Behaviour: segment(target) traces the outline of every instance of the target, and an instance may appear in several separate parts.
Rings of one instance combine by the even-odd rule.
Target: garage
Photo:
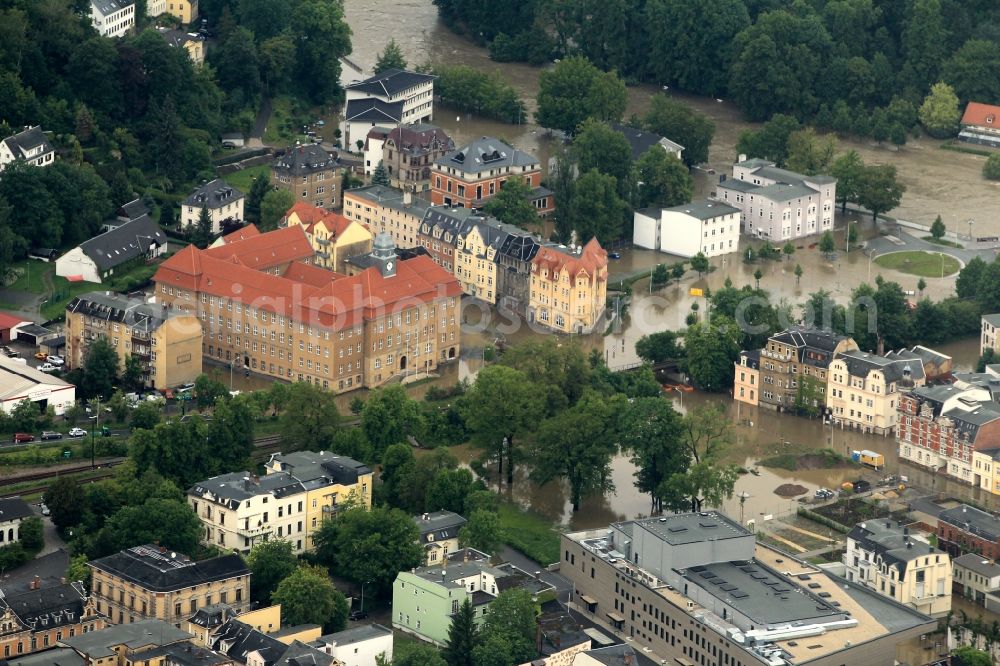
[[[31,323],[22,318],[12,314],[4,312],[0,312],[0,344],[5,344],[10,342],[16,334],[15,329],[21,325]]]
[[[50,406],[54,409],[56,415],[62,415],[76,400],[74,385],[66,382],[61,379],[39,371],[29,366],[21,360],[0,356],[0,408],[10,414],[25,398],[36,404],[40,412]]]
[[[20,342],[30,345],[38,346],[43,342],[51,338],[57,337],[57,333],[37,324],[29,323],[17,327],[16,332],[16,339]]]

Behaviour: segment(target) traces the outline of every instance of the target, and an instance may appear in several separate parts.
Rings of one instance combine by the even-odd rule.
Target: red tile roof
[[[334,236],[342,234],[353,221],[338,213],[328,211],[305,202],[297,202],[286,213],[284,217],[286,221],[294,212],[307,232],[312,234],[317,226],[323,226]]]
[[[323,226],[327,229],[329,233],[335,237],[344,232],[353,222],[341,214],[332,212],[327,212],[325,216],[309,225],[307,230],[311,234],[317,226]]]
[[[595,276],[600,280],[606,279],[606,272],[601,276],[601,269],[606,269],[608,261],[607,252],[602,248],[597,239],[593,238],[584,246],[579,254],[572,253],[569,249],[559,246],[546,245],[541,248],[532,261],[534,273],[543,267],[549,269],[549,278],[555,281],[564,269],[570,276],[576,276],[583,273],[591,277]]]
[[[391,311],[446,297],[461,297],[461,286],[452,274],[439,266],[428,256],[420,256],[398,263],[396,276],[384,278],[376,267],[369,268],[349,278],[316,267],[293,263],[282,276],[255,270],[238,251],[227,255],[216,252],[224,248],[201,250],[189,246],[162,263],[154,277],[155,283],[225,298],[304,322],[337,329],[380,317]],[[263,234],[254,239],[233,244],[231,250],[246,243],[260,241],[269,246],[272,237],[288,230],[284,229]]]
[[[961,125],[970,125],[983,127],[1000,128],[1000,106],[991,105],[975,102],[969,102],[967,106],[961,121]]]
[[[306,202],[298,201],[285,213],[284,218],[286,221],[294,212],[297,216],[302,224],[307,225],[312,223],[322,218],[327,212],[323,209]]]
[[[224,244],[238,241],[257,236],[261,233],[255,224],[250,224],[246,226],[222,237],[221,239]]]
[[[6,330],[18,325],[30,321],[8,313],[0,312],[0,330]]]
[[[296,261],[313,258],[314,252],[302,227],[296,225],[224,244],[204,251],[205,256],[224,259],[236,257],[239,263],[258,270],[264,270]]]

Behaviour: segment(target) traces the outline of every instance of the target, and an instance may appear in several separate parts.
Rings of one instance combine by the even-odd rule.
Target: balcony
[[[237,526],[236,533],[245,537],[256,537],[272,533],[273,531],[272,527],[269,524],[255,525],[252,522],[250,527]]]

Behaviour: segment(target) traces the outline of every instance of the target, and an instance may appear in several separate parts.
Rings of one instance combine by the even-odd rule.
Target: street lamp
[[[971,243],[973,240],[972,228],[975,223],[975,220],[970,218],[967,222],[969,226],[969,239]]]
[[[91,427],[91,441],[92,445],[91,449],[92,459],[92,470],[96,468],[96,428],[99,427],[100,407],[100,398],[99,395],[96,399],[95,415],[90,416],[89,418],[92,422]]]

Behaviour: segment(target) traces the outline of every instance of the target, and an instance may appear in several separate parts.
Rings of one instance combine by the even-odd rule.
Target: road
[[[271,102],[270,98],[264,97],[261,102],[261,106],[255,119],[255,122],[247,141],[246,147],[251,148],[259,148],[263,146],[263,138],[267,124],[271,118],[272,110]]]

